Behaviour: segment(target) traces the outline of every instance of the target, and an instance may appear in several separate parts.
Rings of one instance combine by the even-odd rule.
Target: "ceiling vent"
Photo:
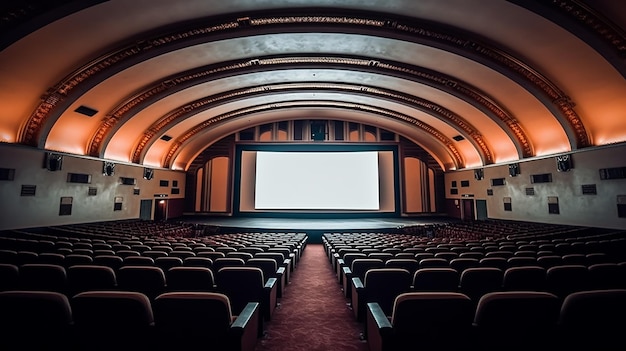
[[[456,135],[458,136],[454,136],[453,139],[456,141],[461,141],[466,139],[462,136],[460,135]]]
[[[169,141],[173,138],[172,137],[167,135],[163,135],[160,139],[165,141]]]
[[[98,111],[96,110],[83,105],[82,105],[75,109],[75,112],[91,117],[95,115]]]

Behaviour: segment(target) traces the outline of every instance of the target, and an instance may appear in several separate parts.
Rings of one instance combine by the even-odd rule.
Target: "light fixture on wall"
[[[144,179],[149,180],[153,179],[154,173],[154,169],[148,168],[144,168],[144,176],[143,174]]]
[[[520,174],[520,167],[519,163],[508,164],[509,171],[509,175],[512,177],[514,177]]]
[[[484,170],[482,169],[475,169],[474,172],[474,176],[476,180],[482,180],[484,177]]]

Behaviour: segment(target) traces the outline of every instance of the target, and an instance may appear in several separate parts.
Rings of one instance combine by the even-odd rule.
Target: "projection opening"
[[[254,206],[256,210],[380,210],[379,167],[378,153],[374,151],[342,152],[283,152],[257,151],[256,156],[256,165],[254,195]]]

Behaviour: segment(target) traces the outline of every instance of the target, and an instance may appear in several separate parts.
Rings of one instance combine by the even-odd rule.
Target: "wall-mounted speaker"
[[[154,170],[150,168],[144,168],[144,173],[143,175],[144,179],[150,180],[153,179],[154,175]]]
[[[103,166],[103,174],[106,176],[110,176],[114,175],[115,167],[115,163],[107,161],[104,161]]]
[[[474,172],[474,176],[476,180],[482,180],[484,177],[484,170],[482,169],[475,169]]]
[[[47,170],[52,171],[60,171],[62,168],[63,155],[55,153],[50,152],[46,152],[44,162],[44,166]]]
[[[512,163],[514,164],[509,164],[508,169],[509,167],[509,175],[512,177],[514,177],[520,174],[520,167],[519,163]]]
[[[557,171],[560,172],[565,172],[569,171],[573,168],[573,164],[571,155],[566,155],[556,156]]]

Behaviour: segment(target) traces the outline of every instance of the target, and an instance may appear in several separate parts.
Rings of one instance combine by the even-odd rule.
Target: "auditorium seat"
[[[385,263],[385,268],[402,268],[408,270],[411,274],[412,275],[419,267],[419,262],[415,259],[408,259],[392,258],[394,259],[387,260]]]
[[[533,349],[551,350],[558,339],[558,331],[557,326],[561,304],[559,298],[555,295],[547,292],[531,291],[505,291],[487,293],[481,297],[475,310],[474,322],[476,341],[475,348],[488,351],[505,350],[513,350],[518,351]]]
[[[258,338],[260,311],[259,302],[249,302],[238,314],[233,314],[228,296],[219,293],[201,292],[172,292],[159,295],[153,303],[155,329],[158,334],[168,336],[161,339],[159,350],[200,350],[204,349],[226,351],[254,351]]]
[[[626,289],[604,289],[602,290],[591,290],[572,293],[566,297],[561,306],[559,321],[562,342],[559,349],[586,350],[604,350],[615,351],[624,349],[624,330],[626,330]]]
[[[0,263],[0,291],[17,290],[19,289],[19,269],[18,265],[5,263]]]
[[[474,268],[468,268],[461,273],[459,284],[459,288],[460,292],[470,297],[475,304],[477,304],[480,298],[486,293],[500,291],[502,290],[502,282],[504,273],[501,269],[493,267],[476,267]]]
[[[469,342],[474,314],[473,304],[468,296],[454,292],[412,292],[398,295],[395,299],[391,314],[386,313],[378,303],[372,302],[367,304],[366,320],[367,340],[370,351],[451,350],[471,349],[471,343]]]
[[[459,288],[459,277],[460,275],[458,271],[449,267],[430,267],[428,268],[419,268],[414,274],[412,278],[411,291],[418,292],[432,292],[436,291],[443,292],[457,292]]]
[[[213,292],[216,290],[215,277],[213,272],[211,269],[204,267],[179,266],[170,268],[166,273],[165,271],[168,292],[194,291],[203,292]]]
[[[546,291],[553,293],[562,300],[571,293],[586,290],[589,286],[589,276],[587,267],[583,265],[559,265],[548,268],[546,272]]]
[[[183,260],[183,266],[196,267],[203,267],[212,269],[213,267],[213,262],[214,261],[209,258],[205,257],[193,256],[195,257],[188,257]]]
[[[154,259],[149,257],[143,256],[128,256],[123,259],[123,266],[154,266]]]
[[[123,291],[88,291],[73,296],[70,301],[74,319],[76,350],[104,351],[117,350],[151,350],[157,346],[154,331],[154,320],[151,302],[147,296],[139,292]]]
[[[352,288],[351,286],[353,277],[358,277],[363,280],[366,272],[370,269],[375,268],[383,268],[385,264],[383,260],[379,258],[371,258],[371,255],[366,258],[357,258],[353,260],[350,267],[345,267],[344,265],[342,272],[343,276],[341,280],[343,292],[345,297],[349,299],[351,298],[351,294]]]
[[[460,274],[467,268],[479,267],[479,259],[475,258],[465,257],[460,257],[458,258],[452,259],[449,263],[450,268],[456,269],[459,274]]]
[[[184,260],[178,257],[171,257],[167,256],[169,257],[158,257],[154,260],[155,262],[154,266],[161,268],[164,272],[168,270],[173,267],[182,266],[184,265]]]
[[[67,268],[67,276],[68,296],[73,296],[81,292],[99,290],[113,290],[117,289],[117,281],[115,272],[112,267],[95,265],[75,265]]]
[[[282,298],[286,284],[285,267],[279,267],[274,259],[268,258],[262,258],[256,257],[250,259],[246,262],[245,266],[254,267],[260,268],[263,272],[265,279],[272,278],[276,278],[277,282],[277,298]]]
[[[521,290],[526,291],[545,291],[546,287],[546,269],[539,266],[520,266],[518,267],[512,267],[505,270],[502,283],[503,290],[508,291],[517,291]]]
[[[123,258],[119,256],[115,255],[98,255],[93,258],[93,260],[92,264],[96,265],[109,267],[112,268],[116,273],[119,269],[123,264]]]
[[[222,258],[218,258],[213,261],[212,269],[215,272],[219,271],[221,268],[228,267],[242,266],[246,265],[244,260],[240,258],[230,257],[224,257]]]
[[[40,264],[35,263],[31,264],[26,264],[19,266],[19,281],[20,289],[35,291],[51,291],[66,294],[67,290],[67,278],[66,269],[62,266],[50,264]]]
[[[73,254],[69,254],[65,255],[64,264],[65,268],[71,267],[71,266],[75,265],[79,265],[92,264],[93,260],[92,256],[83,254],[71,253]]]
[[[65,255],[54,252],[43,252],[38,255],[38,263],[53,264],[63,266],[65,267]]]
[[[282,253],[275,252],[271,252],[263,251],[265,252],[255,254],[254,258],[270,258],[275,260],[279,268],[282,267],[284,268],[285,284],[289,283],[291,276],[291,259],[285,259]]]
[[[589,275],[589,290],[618,289],[626,289],[626,277],[623,273],[622,269],[617,263],[596,263],[598,264],[593,264],[587,267]]]
[[[0,349],[4,351],[31,350],[51,351],[58,350],[72,350],[73,346],[71,342],[73,335],[72,331],[73,323],[72,309],[68,298],[62,293],[47,291],[32,291],[15,290],[0,292],[0,329],[2,333],[0,340]]]
[[[139,292],[147,296],[151,301],[160,294],[166,291],[166,278],[162,269],[158,267],[140,266],[122,266],[117,273],[117,277],[118,289],[121,290]]]
[[[351,295],[353,312],[357,321],[364,321],[367,303],[372,302],[377,302],[386,314],[390,316],[395,298],[401,293],[410,292],[413,275],[408,270],[399,268],[376,268],[368,270],[363,281],[357,277],[353,278]]]
[[[261,312],[264,321],[270,321],[277,304],[277,278],[265,278],[261,269],[256,267],[232,266],[228,266],[218,270],[215,274],[217,291],[226,295],[229,297],[234,314],[239,314],[244,308],[248,302],[260,302]]]

